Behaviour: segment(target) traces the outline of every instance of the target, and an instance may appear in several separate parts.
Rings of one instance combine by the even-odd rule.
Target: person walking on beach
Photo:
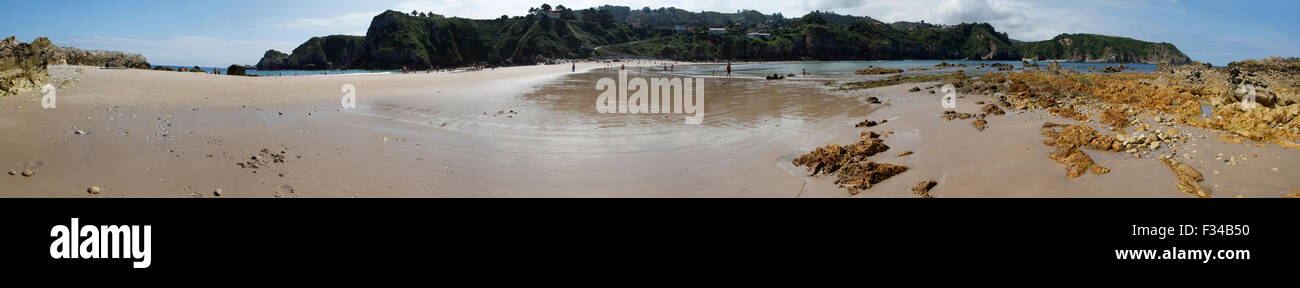
[[[573,63],[572,65],[571,72],[576,72],[576,63]]]
[[[727,69],[727,76],[729,77],[731,75],[732,69],[731,65],[731,61],[729,60],[727,64],[726,71]]]

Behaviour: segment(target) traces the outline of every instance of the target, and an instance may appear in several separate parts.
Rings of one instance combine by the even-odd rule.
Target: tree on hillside
[[[563,6],[564,5],[560,5],[556,7],[561,19],[564,20],[577,20],[578,18],[576,14],[574,13],[572,9],[569,9]]]
[[[607,10],[601,10],[597,11],[593,20],[602,27],[607,28],[613,25],[614,15]]]
[[[804,24],[816,24],[825,25],[827,22],[820,14],[819,12],[815,11],[802,17],[801,20]]]

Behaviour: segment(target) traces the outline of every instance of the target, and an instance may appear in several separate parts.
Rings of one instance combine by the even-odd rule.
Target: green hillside
[[[693,12],[674,8],[642,9],[608,5],[580,10],[543,5],[522,16],[480,20],[444,16],[428,12],[409,12],[387,11],[375,16],[365,37],[338,35],[312,38],[289,54],[269,50],[257,67],[264,70],[291,69],[418,69],[472,65],[529,65],[553,59],[576,59],[596,57],[652,57],[693,61],[716,60],[832,60],[935,59],[1017,60],[1027,58],[1104,62],[1183,63],[1191,61],[1171,44],[1145,42],[1127,38],[1087,34],[1064,34],[1048,41],[1022,42],[1013,40],[987,23],[966,23],[955,25],[940,25],[908,22],[884,23],[871,18],[816,11],[795,19],[744,9],[735,13]],[[724,28],[726,33],[710,33],[708,28]]]

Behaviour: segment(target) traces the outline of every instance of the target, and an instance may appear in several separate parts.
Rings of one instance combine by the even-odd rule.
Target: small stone
[[[92,186],[87,189],[87,190],[88,193],[92,194],[96,194],[96,195],[101,193],[101,188],[98,186]]]
[[[35,173],[33,170],[29,169],[25,169],[21,171],[21,175],[25,177],[30,177],[34,175]]]
[[[79,135],[85,135],[86,133],[85,131],[81,130],[76,130],[75,129],[74,134]]]
[[[221,195],[222,197],[223,190],[220,188],[218,188],[213,192],[214,196],[220,197]]]
[[[1272,168],[1271,170],[1274,172],[1279,172],[1279,169],[1277,168]]]
[[[19,173],[15,170],[9,170],[8,173],[8,175],[16,175]]]

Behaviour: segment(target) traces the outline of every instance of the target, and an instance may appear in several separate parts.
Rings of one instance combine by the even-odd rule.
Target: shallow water
[[[904,69],[903,75],[945,74],[961,70],[968,74],[982,74],[988,72],[997,72],[997,68],[986,66],[980,68],[981,64],[990,65],[995,63],[1012,65],[1017,69],[1024,69],[1023,63],[1019,61],[936,60],[884,60],[880,61],[842,61],[820,62],[784,62],[762,63],[732,64],[732,77],[759,79],[775,74],[785,76],[791,74],[797,75],[787,80],[857,80],[886,78],[897,74],[881,75],[855,75],[854,71],[875,67]],[[1144,64],[1059,62],[1063,69],[1077,71],[1083,73],[1100,73],[1105,67],[1125,65],[1130,68],[1126,72],[1153,73],[1156,65]],[[671,68],[675,74],[694,76],[726,77],[726,64],[718,65],[679,65]],[[956,64],[964,64],[968,67],[934,67],[941,63]],[[1051,62],[1047,61],[1038,61],[1039,69],[1046,69]],[[905,71],[914,68],[926,68],[929,70],[915,71]],[[663,66],[651,70],[662,71]],[[809,74],[804,76],[805,71]]]

